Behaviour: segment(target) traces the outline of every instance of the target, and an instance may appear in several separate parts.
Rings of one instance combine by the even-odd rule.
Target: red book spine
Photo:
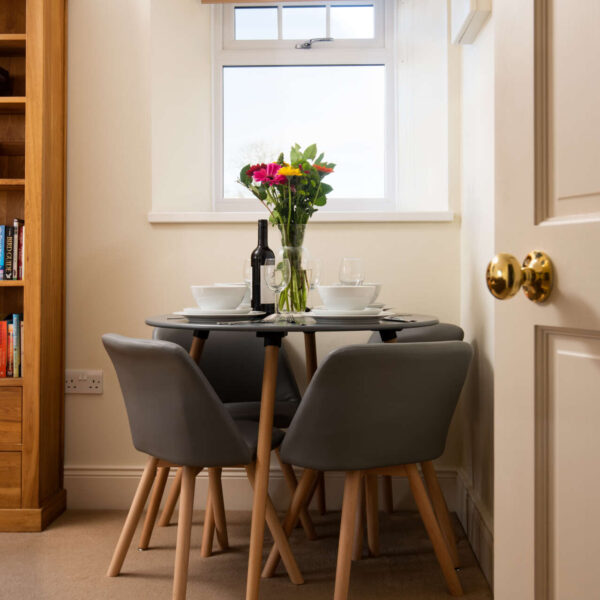
[[[7,335],[7,321],[0,321],[0,377],[6,377],[7,358],[8,354]]]

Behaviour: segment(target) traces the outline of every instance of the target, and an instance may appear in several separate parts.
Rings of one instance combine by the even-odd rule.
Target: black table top
[[[397,331],[408,328],[436,325],[439,321],[436,317],[425,315],[398,315],[403,321],[380,320],[376,319],[355,321],[350,319],[344,321],[328,322],[320,322],[303,324],[283,322],[273,323],[264,323],[259,320],[255,321],[223,322],[217,321],[199,321],[189,322],[187,318],[170,314],[166,314],[147,318],[145,322],[148,326],[179,329],[188,329],[205,332],[212,331],[247,331],[262,334],[284,334],[292,332],[312,333],[317,332],[384,331]],[[222,318],[226,321],[227,317]]]

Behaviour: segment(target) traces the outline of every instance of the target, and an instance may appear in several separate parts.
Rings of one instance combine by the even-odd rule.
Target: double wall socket
[[[103,370],[81,370],[69,369],[65,371],[65,393],[70,394],[103,394]]]

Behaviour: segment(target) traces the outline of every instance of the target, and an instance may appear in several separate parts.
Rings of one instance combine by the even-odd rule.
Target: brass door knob
[[[486,275],[486,282],[489,290],[494,297],[503,300],[513,297],[521,287],[529,300],[539,303],[544,302],[550,295],[553,283],[553,270],[552,263],[548,255],[541,251],[534,251],[527,254],[521,266],[514,256],[506,253],[501,253],[495,256],[487,266]]]

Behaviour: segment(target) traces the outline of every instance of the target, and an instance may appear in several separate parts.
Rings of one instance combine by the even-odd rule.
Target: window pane
[[[277,7],[258,7],[256,8],[235,8],[235,40],[274,40],[278,39],[278,30]]]
[[[374,6],[331,6],[331,37],[339,39],[368,39],[374,37]]]
[[[241,167],[249,163],[275,161],[282,150],[288,158],[291,145],[297,142],[303,147],[315,142],[320,152],[325,152],[325,160],[338,164],[335,172],[326,179],[334,188],[331,198],[384,198],[384,157],[385,67],[381,65],[350,65],[346,66],[305,66],[225,67],[223,72],[224,146],[224,198],[251,197],[250,193],[236,183]]]
[[[316,37],[325,37],[326,33],[326,7],[306,7],[283,7],[282,14],[282,35],[283,39],[295,39],[304,40]]]

